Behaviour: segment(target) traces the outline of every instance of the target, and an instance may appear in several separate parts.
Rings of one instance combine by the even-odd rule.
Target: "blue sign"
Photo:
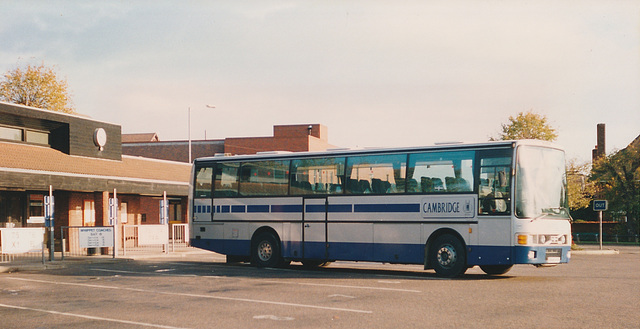
[[[54,204],[55,204],[53,196],[44,196],[44,205],[45,223],[45,227],[54,227]]]
[[[594,200],[593,203],[593,210],[596,211],[607,211],[608,209],[608,201],[606,200]]]
[[[160,200],[160,224],[167,224],[168,222],[169,213],[168,200]]]

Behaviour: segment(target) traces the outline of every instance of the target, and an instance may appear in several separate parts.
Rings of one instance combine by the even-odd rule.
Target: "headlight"
[[[516,236],[516,240],[518,245],[563,245],[567,244],[568,236],[564,234],[558,234],[560,235],[552,234],[530,234],[518,233]]]
[[[546,241],[546,236],[544,235],[539,235],[538,238],[538,243],[541,244],[545,244],[547,240]]]

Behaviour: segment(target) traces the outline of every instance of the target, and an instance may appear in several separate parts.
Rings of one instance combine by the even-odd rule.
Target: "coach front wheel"
[[[252,247],[252,263],[258,267],[277,267],[280,263],[280,247],[277,239],[270,233],[262,233],[253,240]]]
[[[466,255],[464,246],[460,240],[454,236],[449,234],[445,234],[436,238],[429,248],[429,262],[438,275],[444,277],[457,277],[463,275],[467,268],[466,259]]]

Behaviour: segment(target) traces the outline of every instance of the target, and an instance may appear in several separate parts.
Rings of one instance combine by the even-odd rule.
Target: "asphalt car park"
[[[424,271],[420,266],[349,262],[335,262],[326,267],[310,269],[296,263],[284,268],[258,268],[245,264],[226,264],[222,255],[202,252],[156,257],[139,257],[135,259],[80,259],[58,262],[54,266],[26,268],[19,271],[0,274],[0,316],[3,328],[139,328],[143,327],[168,328],[400,328],[430,327],[437,328],[636,328],[640,327],[640,247],[621,247],[618,253],[603,254],[575,253],[570,263],[549,268],[518,265],[504,276],[487,276],[478,268],[469,269],[463,277],[456,279],[439,279],[433,271]]]

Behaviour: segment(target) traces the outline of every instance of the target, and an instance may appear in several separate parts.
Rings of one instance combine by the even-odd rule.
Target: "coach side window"
[[[234,197],[238,195],[238,175],[239,163],[229,163],[225,162],[223,163],[218,163],[216,167],[215,179],[214,184],[214,196],[218,198],[230,197]]]
[[[243,196],[283,196],[288,194],[288,183],[289,161],[257,161],[243,163],[240,170],[240,184],[239,193]]]
[[[511,174],[511,156],[499,157],[481,158],[480,163],[479,202],[480,214],[484,214],[489,215],[493,214],[506,215],[510,214],[510,205],[511,201],[510,196]]]
[[[424,153],[410,154],[407,178],[407,193],[441,193],[472,192],[474,182],[473,167],[475,151],[438,151]]]
[[[339,194],[343,193],[344,166],[345,158],[324,158],[298,159],[292,161],[292,169],[290,181],[291,183],[291,195],[329,194]]]
[[[377,155],[355,156],[347,158],[346,179],[346,190],[347,194],[384,194],[405,193],[406,164],[407,154],[391,154],[389,155]]]
[[[213,168],[209,167],[202,167],[196,169],[195,192],[195,198],[210,198],[211,196],[212,178]]]

